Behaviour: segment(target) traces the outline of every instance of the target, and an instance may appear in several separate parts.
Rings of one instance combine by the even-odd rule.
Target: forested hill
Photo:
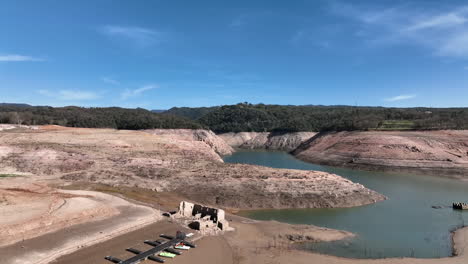
[[[195,121],[181,117],[167,114],[159,114],[143,109],[127,109],[114,107],[106,108],[61,107],[57,108],[42,106],[33,106],[9,104],[4,104],[0,106],[0,123],[6,123],[30,125],[36,125],[53,124],[65,126],[76,127],[108,128],[125,129],[140,129],[163,128],[201,128],[201,126]]]
[[[354,130],[409,130],[426,129],[430,130],[439,129],[468,129],[468,108],[395,108],[373,107],[331,106],[303,106],[254,104],[242,103],[240,104],[206,108],[173,108],[165,112],[193,119],[201,125],[219,133],[224,132],[257,131],[257,132],[272,131],[292,132],[297,131],[331,131]]]
[[[217,106],[213,107],[200,107],[196,108],[182,107],[174,107],[164,112],[164,113],[179,116],[185,117],[194,120],[196,120],[209,113],[220,108],[220,106]]]
[[[259,132],[276,131],[280,132],[313,131],[370,130],[427,130],[450,129],[468,129],[468,108],[394,108],[372,107],[330,106],[298,106],[272,105],[241,103],[242,104],[213,107],[191,108],[173,108],[161,113],[156,113],[143,109],[127,109],[115,107],[103,108],[61,107],[57,108],[42,106],[36,106],[9,104],[0,104],[0,123],[8,123],[32,125],[54,124],[75,127],[90,127],[99,128],[103,127],[121,129],[181,128],[203,128],[210,129],[218,133],[227,132],[255,131]]]

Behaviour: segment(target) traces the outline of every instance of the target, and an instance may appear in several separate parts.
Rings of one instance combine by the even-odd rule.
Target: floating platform
[[[118,264],[137,264],[147,259],[157,262],[162,263],[166,261],[157,256],[172,258],[183,253],[172,248],[178,245],[182,244],[192,248],[196,247],[195,245],[185,240],[187,235],[183,232],[177,231],[176,237],[162,234],[159,236],[169,240],[157,240],[153,241],[149,240],[145,240],[144,243],[154,247],[146,251],[142,251],[137,249],[131,248],[127,248],[126,250],[136,255],[126,260],[122,260],[111,256],[106,256],[105,259],[111,262]]]
[[[462,210],[468,210],[468,204],[466,203],[453,203],[453,209]]]

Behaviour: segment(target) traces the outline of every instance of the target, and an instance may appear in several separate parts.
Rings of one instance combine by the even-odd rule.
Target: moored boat
[[[468,204],[466,203],[453,203],[453,209],[464,210],[468,210]]]
[[[162,257],[173,258],[177,255],[172,253],[166,252],[160,252],[159,255],[160,256]]]

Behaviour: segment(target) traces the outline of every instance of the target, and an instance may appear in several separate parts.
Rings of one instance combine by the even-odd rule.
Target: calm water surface
[[[274,220],[297,224],[309,224],[350,231],[357,234],[356,238],[338,242],[311,244],[304,245],[305,248],[327,254],[357,258],[409,257],[428,258],[448,257],[452,255],[452,243],[450,231],[462,226],[468,218],[468,212],[456,211],[451,209],[451,203],[455,201],[468,201],[468,183],[439,177],[359,171],[318,165],[303,162],[284,152],[240,150],[232,155],[224,158],[225,162],[254,164],[272,167],[331,172],[347,178],[387,196],[388,200],[374,204],[360,207],[340,209],[307,209],[265,210],[244,212],[245,216],[260,220]],[[443,207],[437,210],[431,206]]]

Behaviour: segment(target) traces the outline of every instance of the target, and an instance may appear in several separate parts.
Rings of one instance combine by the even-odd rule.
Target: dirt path
[[[111,218],[93,222],[70,226],[55,232],[46,234],[32,239],[22,241],[12,245],[0,248],[1,264],[26,264],[33,263],[37,264],[48,263],[59,256],[67,254],[74,251],[83,246],[89,246],[112,238],[117,235],[143,226],[154,222],[157,217],[153,216],[148,217],[148,208],[144,207],[128,206],[119,206],[120,214]]]

